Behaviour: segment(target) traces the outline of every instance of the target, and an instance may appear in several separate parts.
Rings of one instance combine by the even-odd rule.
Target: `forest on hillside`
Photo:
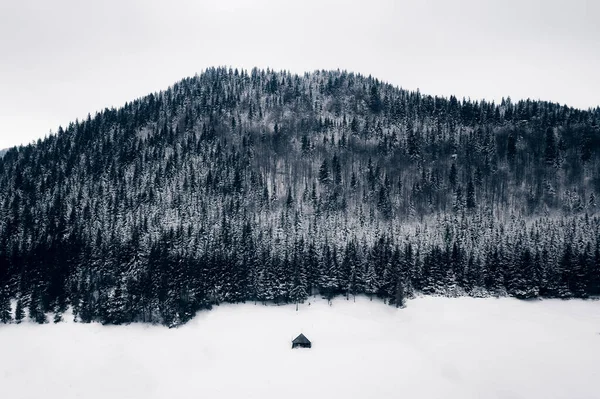
[[[302,302],[312,295],[333,296],[367,294],[398,306],[412,294],[578,298],[600,295],[600,222],[597,200],[600,195],[600,109],[580,110],[548,102],[503,100],[500,104],[434,96],[403,90],[376,79],[343,71],[317,71],[297,76],[284,71],[210,68],[169,88],[73,123],[37,143],[8,150],[0,159],[0,322],[19,322],[28,316],[37,322],[58,321],[69,306],[78,321],[117,324],[141,321],[176,326],[189,320],[197,311],[224,302]],[[11,315],[11,301],[16,301],[16,312]]]

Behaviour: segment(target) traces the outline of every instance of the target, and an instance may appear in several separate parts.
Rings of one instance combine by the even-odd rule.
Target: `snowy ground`
[[[145,398],[261,398],[446,398],[599,398],[600,373],[600,301],[566,301],[552,300],[525,302],[512,299],[433,298],[425,297],[409,301],[406,309],[397,309],[366,298],[357,298],[356,303],[339,298],[329,307],[326,301],[314,299],[296,312],[294,306],[226,305],[199,314],[193,321],[178,329],[142,325],[108,326],[65,323],[40,326],[32,324],[0,326],[0,396],[4,398]],[[313,348],[291,350],[291,341],[300,331],[313,341]]]

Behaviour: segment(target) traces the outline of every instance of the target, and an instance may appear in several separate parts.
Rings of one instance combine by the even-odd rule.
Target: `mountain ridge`
[[[265,70],[280,73],[286,73],[295,76],[303,76],[309,74],[333,72],[342,73],[368,79],[374,79],[385,85],[390,86],[395,89],[409,93],[446,100],[453,98],[463,102],[495,104],[497,100],[490,100],[486,98],[476,98],[472,99],[471,96],[445,95],[422,94],[420,88],[412,89],[408,89],[399,84],[393,83],[356,72],[338,69],[334,70],[319,69],[311,72],[297,73],[293,73],[287,70],[277,70],[269,68]],[[195,75],[186,77],[165,89],[152,92],[149,94],[140,96],[132,100],[126,102],[120,106],[111,106],[88,113],[89,118],[95,117],[99,114],[111,110],[116,110],[124,107],[131,102],[142,101],[148,100],[149,95],[158,96],[171,89],[177,84],[184,80],[196,78],[204,73],[213,69],[228,69],[242,71],[248,73],[248,70],[241,68],[235,68],[231,66],[220,66],[218,67],[209,67]],[[512,96],[508,95],[500,99],[500,104],[506,101],[518,103],[522,102],[550,104],[560,108],[565,107],[570,110],[596,113],[600,112],[600,105],[587,107],[578,107],[557,101],[545,100],[540,98],[534,99],[530,97],[526,98],[514,99]],[[0,150],[0,155],[13,148],[17,148],[31,145],[31,143],[23,143],[10,146]],[[41,137],[34,141],[34,144],[45,139]],[[65,130],[61,124],[56,130]],[[72,123],[78,123],[80,119],[76,118]]]

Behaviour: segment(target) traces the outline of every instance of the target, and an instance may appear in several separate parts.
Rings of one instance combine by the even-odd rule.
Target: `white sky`
[[[125,102],[162,89],[209,66],[268,67],[296,72],[339,68],[374,76],[407,89],[420,89],[422,93],[498,100],[503,97],[543,99],[582,108],[600,106],[600,0],[455,0],[363,1],[305,0],[292,2],[280,0],[215,0],[210,2],[195,0],[106,0],[91,2],[76,0],[0,0],[0,148],[27,143],[104,107],[119,106]]]

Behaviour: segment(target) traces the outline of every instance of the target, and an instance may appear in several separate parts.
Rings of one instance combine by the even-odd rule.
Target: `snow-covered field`
[[[102,398],[261,398],[491,398],[600,398],[600,301],[567,301],[551,300],[524,302],[511,299],[434,298],[423,297],[408,302],[407,309],[397,309],[376,301],[358,297],[355,303],[339,297],[329,306],[326,301],[313,298],[296,312],[294,306],[226,305],[199,314],[193,321],[178,329],[144,325],[108,326],[68,323],[40,325],[28,324],[0,326],[0,398]],[[291,349],[291,340],[302,331],[313,343],[313,349]]]

